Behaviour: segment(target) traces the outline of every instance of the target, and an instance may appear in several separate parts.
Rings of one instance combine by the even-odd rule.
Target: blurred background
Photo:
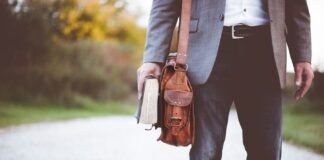
[[[53,120],[122,114],[131,115],[137,106],[136,95],[136,69],[141,65],[147,24],[152,1],[148,0],[45,0],[0,0],[0,127],[6,127],[19,124]],[[319,6],[324,6],[323,0],[308,0],[312,19],[313,57],[313,66],[315,73],[315,77],[312,88],[303,100],[295,101],[292,98],[295,89],[293,83],[294,74],[292,65],[289,58],[288,70],[288,85],[284,92],[285,99],[284,106],[284,129],[283,133],[285,141],[307,147],[319,153],[324,154],[324,75],[324,48],[322,44],[324,21],[321,20],[324,12]]]

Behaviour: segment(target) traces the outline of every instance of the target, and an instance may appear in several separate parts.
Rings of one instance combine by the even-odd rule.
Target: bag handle
[[[190,22],[191,16],[191,10],[192,0],[182,0],[182,4],[180,22],[180,28],[178,44],[177,52],[176,63],[178,65],[187,65],[187,55],[189,39]]]

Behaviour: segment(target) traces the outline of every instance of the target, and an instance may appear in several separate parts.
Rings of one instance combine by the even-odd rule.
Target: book
[[[152,76],[149,76],[145,78],[145,79],[143,87],[143,91],[142,96],[139,101],[139,104],[136,115],[137,121],[137,123],[148,124],[156,124],[158,120],[158,104],[159,88],[159,84],[158,79]]]

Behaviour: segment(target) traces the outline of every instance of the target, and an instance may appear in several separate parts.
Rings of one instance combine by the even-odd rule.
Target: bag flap
[[[164,100],[171,105],[180,106],[189,106],[192,101],[193,97],[193,93],[191,92],[186,92],[174,90],[166,90],[164,93]]]

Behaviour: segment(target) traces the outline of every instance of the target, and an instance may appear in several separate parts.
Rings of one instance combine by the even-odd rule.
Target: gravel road
[[[115,116],[111,117],[104,117],[53,122],[44,122],[40,123],[6,128],[0,130],[0,160],[163,160],[167,159],[172,160],[188,160],[189,147],[175,147],[166,145],[156,140],[159,135],[159,130],[149,131],[144,130],[147,126],[137,125],[135,119],[129,116]],[[224,150],[223,160],[244,160],[246,156],[242,143],[241,130],[235,112],[231,112],[230,117]],[[283,160],[324,160],[324,157],[307,150],[285,143],[283,146]]]

